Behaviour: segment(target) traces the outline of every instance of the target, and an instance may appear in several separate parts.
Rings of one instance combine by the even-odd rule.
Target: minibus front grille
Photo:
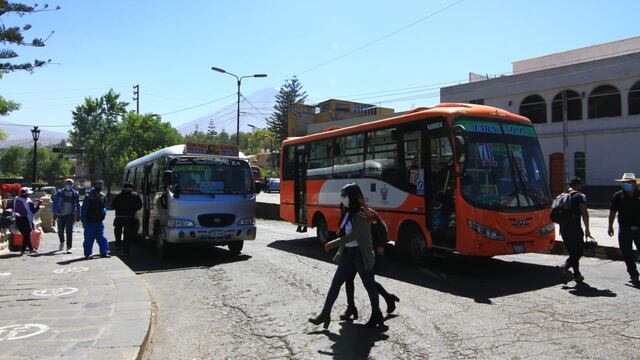
[[[199,224],[204,227],[224,227],[229,226],[233,224],[235,220],[235,216],[231,214],[205,214],[203,215],[199,215],[198,218]]]

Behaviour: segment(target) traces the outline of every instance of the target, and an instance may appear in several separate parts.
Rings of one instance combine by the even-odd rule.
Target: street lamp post
[[[31,130],[33,141],[34,139],[34,145],[33,166],[33,171],[32,184],[36,182],[37,180],[37,142],[39,138],[40,132],[38,126],[34,126],[32,130]]]
[[[239,150],[239,132],[240,108],[240,99],[241,95],[240,91],[242,79],[247,78],[255,77],[256,78],[262,78],[267,77],[267,74],[258,74],[242,76],[238,76],[232,73],[230,73],[223,69],[215,67],[210,68],[217,72],[224,73],[235,77],[237,81],[237,125],[236,140],[236,144]]]

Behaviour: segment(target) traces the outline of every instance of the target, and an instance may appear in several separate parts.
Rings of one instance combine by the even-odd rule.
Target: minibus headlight
[[[504,236],[498,231],[485,226],[479,224],[470,220],[468,220],[468,224],[471,229],[485,237],[486,237],[493,240],[504,240]]]
[[[553,223],[551,223],[547,225],[539,230],[539,235],[542,236],[543,236],[550,233],[555,230],[555,224]]]
[[[167,222],[167,226],[172,228],[181,227],[191,227],[195,226],[194,222],[190,220],[181,219],[175,218],[169,218]]]
[[[255,218],[251,217],[247,218],[245,218],[238,220],[237,224],[240,225],[255,225]]]

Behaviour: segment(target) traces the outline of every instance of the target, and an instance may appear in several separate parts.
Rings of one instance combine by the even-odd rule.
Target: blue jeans
[[[618,233],[619,247],[623,255],[624,259],[627,269],[627,271],[632,278],[638,278],[639,275],[635,261],[636,259],[633,250],[632,246],[635,241],[636,245],[640,242],[640,230],[629,230],[631,229],[620,228]]]
[[[72,249],[72,244],[73,226],[74,224],[75,216],[73,213],[68,215],[58,215],[57,223],[59,240],[61,244],[65,242],[65,238],[64,236],[66,232],[66,243],[67,249]]]
[[[332,282],[323,307],[322,314],[330,314],[332,308],[339,294],[340,289],[345,282],[353,277],[356,272],[358,273],[368,294],[371,304],[373,314],[380,312],[379,305],[378,292],[375,281],[373,270],[365,270],[364,265],[359,247],[355,247],[351,248],[345,247],[343,255],[334,275]]]
[[[108,241],[104,234],[104,224],[101,220],[101,222],[84,223],[84,240],[83,244],[85,257],[93,255],[92,254],[94,239],[98,242],[101,257],[108,254]]]

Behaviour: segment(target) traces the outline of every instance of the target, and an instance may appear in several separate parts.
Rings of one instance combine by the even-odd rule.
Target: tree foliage
[[[289,105],[296,103],[304,103],[307,97],[307,93],[303,91],[301,82],[295,76],[293,78],[285,81],[276,95],[276,103],[274,106],[274,110],[275,110],[267,121],[267,127],[275,134],[278,144],[288,136],[288,121]]]
[[[48,148],[43,147],[38,148],[37,163],[37,178],[51,184],[60,183],[61,178],[72,176],[72,162],[67,158],[59,154],[52,153]],[[31,179],[33,174],[33,148],[27,149],[18,145],[7,148],[0,156],[0,172],[2,176],[11,177],[16,177],[21,176],[25,179]]]

